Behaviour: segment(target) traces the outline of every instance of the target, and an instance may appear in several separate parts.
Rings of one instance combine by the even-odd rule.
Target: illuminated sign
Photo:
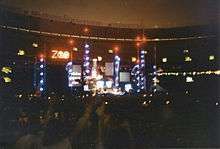
[[[54,50],[52,50],[52,54],[51,58],[54,59],[69,59],[70,57],[70,52],[68,51]]]

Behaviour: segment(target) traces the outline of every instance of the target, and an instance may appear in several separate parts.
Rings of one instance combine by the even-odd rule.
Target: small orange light
[[[115,45],[114,50],[116,53],[119,51],[119,47],[117,46],[116,47]]]
[[[138,42],[136,44],[137,47],[140,47],[141,44]]]
[[[147,38],[144,36],[143,35],[142,41],[145,42],[147,41]]]
[[[140,36],[137,36],[136,39],[136,41],[141,41],[141,40]]]
[[[86,26],[84,29],[85,34],[86,33],[90,31],[89,30]]]
[[[69,39],[69,44],[72,45],[74,44],[74,40],[72,38],[70,41]]]

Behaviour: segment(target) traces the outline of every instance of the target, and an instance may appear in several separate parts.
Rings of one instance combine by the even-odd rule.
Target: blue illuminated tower
[[[114,58],[114,85],[116,88],[119,87],[119,74],[120,70],[119,72],[120,66],[120,57],[116,55]]]
[[[87,44],[85,44],[84,49],[83,64],[83,78],[85,82],[85,80],[88,75],[89,77],[91,72],[90,67],[90,46]]]
[[[139,53],[139,59],[138,64],[134,66],[131,72],[131,74],[133,77],[132,81],[133,83],[133,87],[136,91],[137,92],[145,91],[146,89],[146,80],[145,65],[145,51],[143,50],[142,49]]]
[[[141,91],[145,91],[146,89],[146,80],[145,65],[145,51],[143,50],[140,51],[139,60],[140,60],[139,63],[139,72],[140,70],[139,79],[140,89]]]
[[[35,63],[34,78],[34,85],[36,93],[40,93],[40,97],[41,96],[45,93],[46,87],[46,63],[45,59],[43,55],[42,54],[38,60],[37,57]]]

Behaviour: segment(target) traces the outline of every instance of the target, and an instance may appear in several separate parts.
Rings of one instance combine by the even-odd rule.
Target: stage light
[[[43,90],[42,86],[40,89],[41,93]]]

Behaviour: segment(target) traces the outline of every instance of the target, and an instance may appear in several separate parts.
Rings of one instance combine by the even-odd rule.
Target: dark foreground
[[[62,99],[57,96],[51,96],[49,100],[34,98],[30,100],[24,100],[18,98],[14,101],[2,100],[1,107],[0,124],[0,148],[25,148],[36,149],[40,148],[47,149],[51,148],[74,149],[119,149],[140,148],[138,149],[165,147],[220,147],[220,127],[219,123],[220,111],[220,102],[211,98],[194,98],[187,95],[174,95],[160,94],[154,95],[146,94],[132,96],[128,95],[120,97],[114,96],[93,96],[85,94],[85,95],[61,97]]]

